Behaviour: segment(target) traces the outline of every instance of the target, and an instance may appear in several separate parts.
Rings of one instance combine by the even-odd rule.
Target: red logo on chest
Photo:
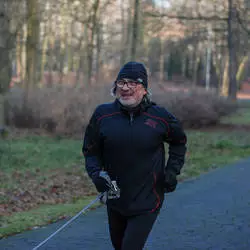
[[[147,119],[144,124],[145,124],[153,128],[157,128],[156,127],[158,123],[155,121],[151,119]]]

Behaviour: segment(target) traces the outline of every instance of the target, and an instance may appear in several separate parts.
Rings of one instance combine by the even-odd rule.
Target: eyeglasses
[[[128,88],[132,88],[132,89],[137,87],[140,82],[134,81],[136,80],[126,79],[121,79],[123,80],[118,80],[120,81],[116,82],[117,87],[122,88],[123,88],[125,84],[126,84]]]

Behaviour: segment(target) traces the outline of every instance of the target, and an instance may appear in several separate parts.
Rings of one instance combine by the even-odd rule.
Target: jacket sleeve
[[[172,114],[168,113],[168,117],[167,121],[168,125],[167,128],[167,134],[165,140],[169,145],[169,158],[168,158],[165,170],[166,172],[169,171],[173,172],[177,175],[179,175],[184,164],[185,160],[186,148],[187,138],[181,124]]]
[[[95,111],[90,120],[85,131],[84,139],[82,149],[83,154],[85,158],[85,167],[88,174],[91,179],[94,180],[99,174],[102,168],[101,145],[101,140],[99,134],[99,127],[97,115],[97,112]]]

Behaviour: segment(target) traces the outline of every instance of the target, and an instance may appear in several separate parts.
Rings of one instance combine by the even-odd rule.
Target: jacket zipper
[[[132,129],[134,129],[132,127],[134,119],[134,114],[132,113],[129,114],[130,118],[130,122],[129,120],[130,126],[130,139],[129,137],[130,143],[130,148],[132,148],[133,142],[133,133]]]
[[[130,124],[131,126],[134,120],[134,114],[132,113],[130,113]]]

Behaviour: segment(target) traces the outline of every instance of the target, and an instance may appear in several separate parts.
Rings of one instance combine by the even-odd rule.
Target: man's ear
[[[116,86],[113,86],[111,89],[110,94],[111,92],[111,96],[115,97],[116,93]]]

